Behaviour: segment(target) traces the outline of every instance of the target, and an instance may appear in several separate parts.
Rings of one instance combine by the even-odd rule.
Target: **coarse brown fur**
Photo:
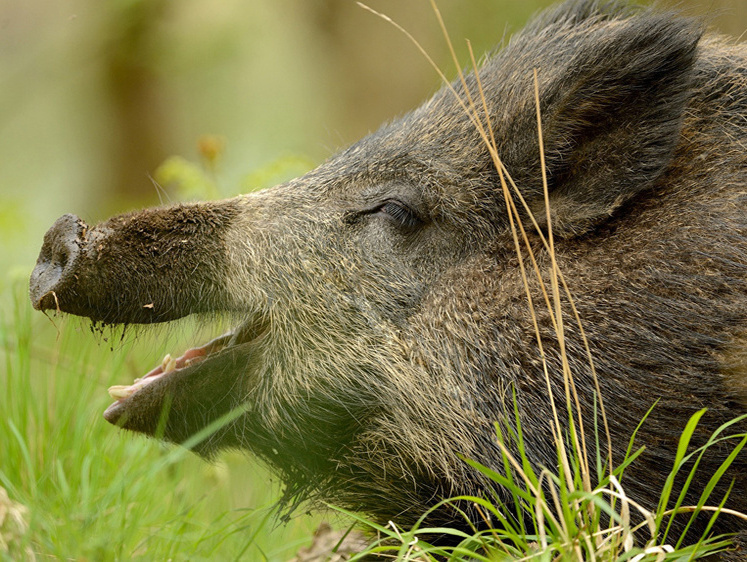
[[[505,493],[460,459],[460,454],[497,469],[503,466],[493,423],[513,424],[515,392],[527,455],[535,467],[557,465],[547,386],[498,175],[485,143],[451,91],[445,87],[421,107],[360,141],[307,175],[282,186],[227,201],[147,210],[88,229],[77,217],[65,216],[49,231],[30,287],[36,308],[56,308],[112,323],[162,321],[196,312],[227,311],[240,314],[243,321],[224,350],[159,379],[111,407],[106,417],[126,428],[153,435],[165,403],[170,409],[163,436],[178,443],[237,405],[246,411],[196,448],[206,455],[226,446],[250,449],[276,468],[287,482],[287,500],[323,499],[406,527],[443,497]],[[538,217],[545,216],[532,73],[537,67],[556,256],[574,297],[592,351],[610,425],[614,459],[619,463],[634,429],[654,404],[636,439],[647,450],[625,474],[625,492],[649,508],[655,507],[687,419],[700,408],[709,408],[693,439],[698,446],[723,423],[747,412],[745,361],[747,308],[747,48],[706,34],[699,23],[667,13],[610,2],[571,1],[541,15],[484,64],[479,72],[500,157]],[[568,322],[566,350],[587,423],[588,442],[593,444],[594,384],[578,327]],[[564,403],[560,347],[548,311],[536,306],[555,399]],[[733,478],[729,508],[747,512],[747,455],[741,454],[714,497],[719,499]],[[715,446],[701,462],[696,493],[717,469],[730,449]],[[430,524],[466,526],[456,511],[445,508],[432,514]],[[736,520],[722,517],[718,531],[741,529]],[[537,259],[546,265],[549,258],[534,232]],[[467,89],[479,100],[475,75],[467,76]],[[533,302],[543,302],[535,281]]]

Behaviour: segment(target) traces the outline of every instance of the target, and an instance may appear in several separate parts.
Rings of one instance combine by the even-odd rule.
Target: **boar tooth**
[[[116,385],[108,388],[108,392],[111,398],[118,400],[121,400],[127,398],[132,395],[135,391],[134,387],[121,385]]]
[[[167,353],[164,357],[161,364],[161,367],[164,372],[166,372],[167,367],[170,362],[172,359],[171,355]]]
[[[163,367],[163,372],[166,373],[176,370],[176,359],[171,357],[170,355],[166,355],[169,359],[164,368]]]

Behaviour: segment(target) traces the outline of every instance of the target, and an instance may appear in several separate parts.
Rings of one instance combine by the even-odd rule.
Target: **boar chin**
[[[244,401],[251,392],[251,382],[261,363],[263,335],[267,332],[264,322],[248,322],[234,330],[215,339],[200,347],[189,349],[179,358],[167,357],[162,364],[128,386],[110,387],[110,394],[117,399],[104,413],[104,418],[114,425],[176,443],[183,443],[212,423],[236,410],[245,408]],[[219,448],[237,446],[234,423],[239,416],[227,416],[232,420],[220,425],[213,434],[190,446],[199,454],[208,456]]]

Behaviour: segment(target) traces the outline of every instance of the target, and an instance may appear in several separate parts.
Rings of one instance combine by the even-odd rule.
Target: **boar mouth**
[[[258,348],[269,326],[263,321],[251,320],[201,346],[188,349],[180,356],[175,358],[167,354],[162,363],[129,385],[110,386],[109,393],[116,401],[104,411],[104,418],[111,423],[123,428],[151,435],[159,433],[159,437],[176,442],[182,442],[214,420],[241,404],[230,400],[231,393],[226,391],[232,388],[255,367],[260,355]]]

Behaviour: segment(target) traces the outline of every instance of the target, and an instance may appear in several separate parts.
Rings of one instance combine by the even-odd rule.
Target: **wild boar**
[[[687,419],[701,408],[708,408],[693,439],[698,446],[720,425],[747,411],[747,49],[705,31],[695,20],[615,2],[571,1],[540,15],[477,71],[485,97],[485,113],[475,73],[441,90],[419,108],[371,134],[301,178],[267,190],[217,202],[173,205],[120,215],[91,228],[74,215],[63,215],[48,232],[30,283],[31,301],[38,310],[57,309],[108,324],[165,322],[191,314],[224,312],[240,318],[234,330],[157,368],[132,386],[115,389],[118,400],[104,413],[107,421],[152,436],[164,414],[163,439],[179,443],[236,407],[242,412],[195,448],[205,456],[227,447],[249,449],[277,470],[286,484],[286,501],[323,500],[406,526],[444,497],[506,493],[461,459],[465,457],[495,468],[503,467],[494,422],[514,427],[517,408],[527,455],[535,467],[557,466],[549,395],[564,404],[561,347],[548,310],[535,305],[552,391],[548,388],[517,255],[528,261],[527,249],[516,250],[499,174],[486,143],[459,99],[477,99],[472,115],[490,125],[498,154],[537,217],[546,216],[533,78],[536,68],[555,254],[584,325],[610,425],[614,460],[619,462],[635,428],[653,406],[636,439],[646,452],[625,474],[626,493],[648,507],[655,507]],[[592,420],[597,402],[590,364],[578,326],[568,321],[564,346],[586,420]],[[747,512],[747,455],[740,454],[714,498],[735,482],[727,507]],[[702,460],[692,493],[700,492],[731,449],[717,446]],[[541,220],[528,236],[539,263],[549,263],[548,251],[538,240],[549,224]],[[467,526],[460,515],[447,506],[431,515],[430,524]],[[718,530],[740,530],[736,520],[722,516]],[[529,284],[534,304],[543,303],[538,282]],[[595,443],[592,421],[586,423],[587,442]]]

